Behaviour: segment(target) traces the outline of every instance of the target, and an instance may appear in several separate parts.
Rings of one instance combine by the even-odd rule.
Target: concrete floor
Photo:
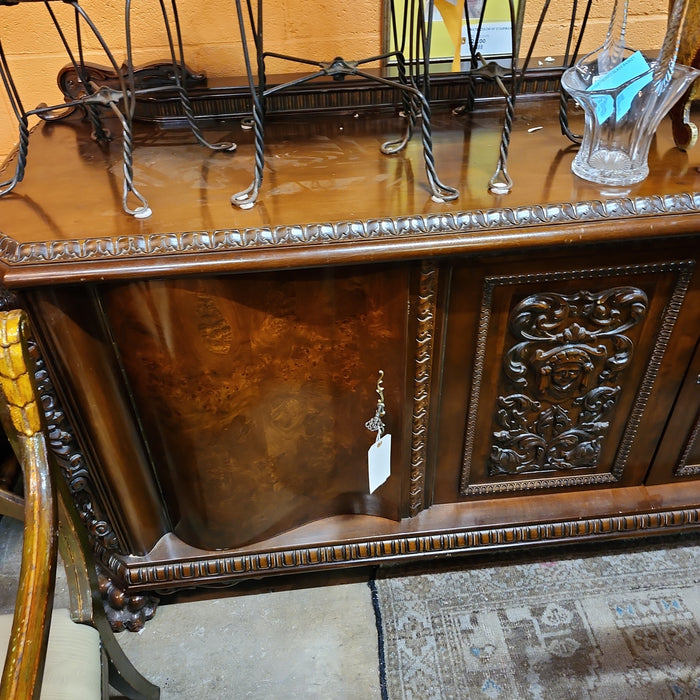
[[[136,668],[152,682],[160,686],[162,700],[202,698],[209,700],[227,700],[242,698],[262,700],[283,700],[294,698],[333,700],[372,700],[380,698],[377,633],[369,586],[359,573],[355,582],[281,590],[252,593],[237,590],[216,592],[221,598],[162,604],[154,617],[140,633],[122,632],[116,637]],[[0,521],[0,613],[13,611],[22,535],[20,522],[3,517]],[[58,571],[55,607],[67,607],[68,595],[63,572]],[[113,691],[112,698],[121,697]]]
[[[212,600],[163,605],[140,633],[120,633],[118,639],[131,660],[148,679],[160,686],[163,700],[186,698],[281,700],[291,698],[348,700],[380,698],[378,663],[377,635],[369,588],[365,582],[271,592]]]

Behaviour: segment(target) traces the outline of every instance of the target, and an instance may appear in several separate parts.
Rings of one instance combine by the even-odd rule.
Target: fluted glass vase
[[[648,155],[652,139],[662,119],[700,72],[692,68],[676,64],[670,77],[662,87],[653,77],[655,62],[649,63],[649,71],[636,76],[613,88],[597,89],[594,84],[598,79],[599,59],[594,55],[567,70],[562,77],[562,86],[583,108],[585,121],[582,144],[572,164],[572,172],[586,180],[611,186],[626,186],[642,181],[649,174]],[[634,53],[629,49],[624,49],[625,57]]]
[[[562,75],[562,87],[583,108],[585,120],[582,144],[572,164],[573,173],[584,179],[609,186],[627,186],[641,181],[648,176],[648,155],[652,139],[662,119],[680,98],[700,71],[676,63],[681,30],[690,0],[673,0],[666,35],[656,60],[649,61],[640,54],[625,46],[628,0],[615,0],[610,24],[604,45],[598,50],[584,57]]]

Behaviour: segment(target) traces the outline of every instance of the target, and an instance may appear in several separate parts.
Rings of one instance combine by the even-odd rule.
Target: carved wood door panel
[[[543,259],[539,264],[486,265],[480,268],[467,263],[454,265],[447,321],[443,395],[437,451],[440,470],[436,483],[435,501],[467,497],[485,497],[607,485],[626,485],[642,483],[655,445],[643,427],[646,422],[656,422],[669,400],[665,392],[682,377],[682,368],[662,365],[692,277],[693,262],[662,257],[636,264],[582,264]],[[663,367],[663,399],[650,401]]]
[[[668,483],[685,479],[700,479],[700,343],[699,341],[692,361],[688,369],[684,382],[664,433],[647,480],[649,484]],[[695,336],[700,332],[700,328],[696,328]]]

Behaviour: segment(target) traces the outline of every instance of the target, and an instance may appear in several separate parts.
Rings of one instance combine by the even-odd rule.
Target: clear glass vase
[[[666,71],[660,70],[657,61],[646,62],[648,69],[613,87],[597,88],[610,65],[601,59],[601,50],[585,57],[562,75],[562,86],[571,97],[577,101],[584,111],[585,123],[582,144],[572,164],[572,171],[582,179],[610,186],[627,186],[641,181],[648,176],[648,157],[651,141],[662,119],[681,96],[700,71],[675,63]],[[625,47],[618,47],[620,62],[636,53]]]

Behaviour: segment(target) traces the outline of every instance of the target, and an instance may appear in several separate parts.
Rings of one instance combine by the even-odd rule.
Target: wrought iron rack
[[[552,0],[545,1],[522,66],[517,64],[520,45],[519,25],[525,1],[507,0],[511,23],[510,54],[505,62],[486,61],[477,49],[488,5],[505,0],[483,0],[478,17],[470,16],[470,2],[464,2],[467,37],[467,71],[448,79],[430,76],[433,0],[406,0],[399,16],[394,0],[388,0],[388,23],[395,48],[380,55],[351,60],[339,56],[321,61],[264,50],[263,41],[263,0],[235,0],[235,16],[240,32],[245,70],[244,86],[237,90],[210,91],[203,84],[203,78],[187,69],[184,40],[176,0],[158,0],[170,55],[163,64],[138,71],[134,66],[131,0],[125,0],[126,64],[120,67],[100,31],[77,0],[60,0],[73,8],[73,33],[70,38],[51,5],[58,0],[48,0],[44,3],[70,61],[59,77],[67,102],[56,105],[25,109],[0,40],[0,75],[19,128],[18,151],[14,173],[0,185],[0,196],[11,192],[24,177],[29,143],[29,119],[33,116],[56,121],[78,107],[84,112],[98,142],[112,138],[102,119],[106,110],[116,115],[122,131],[123,187],[123,211],[141,219],[152,212],[134,182],[134,122],[141,117],[162,120],[173,118],[190,129],[201,146],[218,151],[236,151],[234,142],[211,143],[205,138],[200,125],[208,118],[232,111],[231,100],[245,98],[244,125],[253,129],[255,152],[251,185],[230,197],[233,205],[243,208],[253,207],[260,193],[264,174],[265,120],[281,94],[289,94],[318,79],[326,78],[343,87],[347,76],[358,78],[344,94],[353,96],[373,85],[371,102],[400,94],[404,123],[402,136],[381,146],[382,153],[391,155],[404,149],[419,124],[426,173],[432,197],[437,201],[452,201],[459,195],[456,189],[440,182],[433,153],[431,119],[432,83],[443,101],[448,93],[461,103],[456,109],[473,109],[478,85],[492,84],[491,99],[497,97],[505,102],[502,135],[496,169],[487,186],[495,193],[506,193],[514,186],[506,168],[516,97],[530,81],[528,73],[533,52]],[[593,2],[572,0],[569,32],[564,52],[564,68],[576,60]],[[267,83],[266,62],[270,57],[314,70],[285,82]],[[98,40],[108,63],[107,70],[85,62],[82,32],[86,29]],[[566,97],[562,94],[560,112],[562,132],[576,142],[577,138],[568,128]],[[0,6],[17,8],[32,0],[0,0]],[[373,70],[368,64],[392,64],[392,71]],[[550,88],[556,82],[556,74],[544,77]],[[211,111],[212,93],[219,108]]]

